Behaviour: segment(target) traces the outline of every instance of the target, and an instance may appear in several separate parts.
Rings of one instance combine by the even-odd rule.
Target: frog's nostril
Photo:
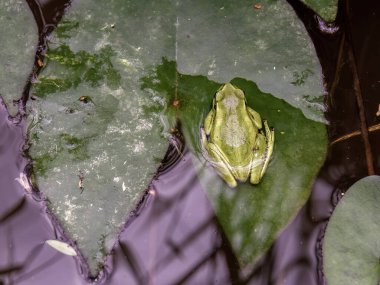
[[[239,98],[241,99],[245,99],[245,95],[243,91],[239,89],[236,89],[234,94]]]

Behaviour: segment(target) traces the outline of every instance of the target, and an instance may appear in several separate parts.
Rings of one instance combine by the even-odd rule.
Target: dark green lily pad
[[[269,248],[275,238],[304,204],[309,195],[312,184],[317,173],[325,158],[327,141],[325,125],[308,119],[297,109],[270,94],[261,92],[255,83],[237,77],[230,82],[245,91],[248,105],[260,113],[275,130],[275,147],[272,160],[262,182],[258,185],[254,186],[248,183],[241,184],[235,189],[230,189],[206,162],[200,152],[199,129],[211,107],[213,96],[221,84],[209,80],[203,76],[193,76],[176,73],[176,63],[164,60],[162,65],[155,68],[150,77],[143,78],[142,88],[152,90],[155,96],[161,96],[163,100],[170,102],[178,100],[180,105],[178,113],[176,106],[170,106],[164,110],[170,125],[174,127],[176,116],[180,118],[186,140],[194,153],[194,163],[198,169],[200,178],[212,202],[217,215],[223,227],[231,241],[235,251],[243,265],[253,264],[262,253]]]
[[[350,187],[334,210],[327,227],[323,245],[324,265],[324,272],[330,285],[344,285],[348,284],[357,285],[375,285],[379,284],[380,278],[380,246],[379,242],[380,230],[380,176],[370,176],[360,180]]]
[[[38,40],[37,26],[26,1],[18,0],[2,0],[0,3],[0,40],[1,44],[0,63],[0,95],[4,100],[7,106],[10,115],[15,115],[18,110],[18,106],[13,105],[13,101],[20,98],[28,77],[32,70],[34,61],[35,52]]]
[[[334,21],[337,13],[338,0],[301,0],[310,7],[325,20],[329,22],[330,22]]]
[[[93,274],[112,244],[114,234],[128,213],[132,210],[153,174],[167,147],[166,139],[178,113],[182,121],[187,142],[196,155],[194,161],[206,178],[215,181],[209,189],[216,211],[237,252],[245,263],[251,262],[269,246],[275,236],[297,211],[308,195],[312,181],[325,155],[325,131],[323,115],[321,69],[312,44],[302,24],[286,1],[262,0],[263,9],[257,10],[248,0],[195,2],[111,0],[107,1],[73,1],[73,5],[55,32],[46,55],[47,62],[32,90],[36,100],[28,102],[30,154],[33,159],[39,187],[50,199],[52,208],[88,259]],[[259,94],[264,101],[254,99],[253,104],[277,131],[276,147],[284,154],[275,154],[266,181],[276,176],[273,171],[291,170],[264,191],[241,190],[234,192],[226,188],[219,178],[207,167],[199,153],[199,127],[210,107],[213,94],[220,84],[238,77],[234,82],[252,96]],[[239,199],[253,201],[253,193],[265,193],[259,204],[242,206]],[[263,219],[255,214],[261,206],[272,214]],[[176,97],[179,101],[179,111],[172,106]],[[235,198],[234,193],[248,192]],[[282,215],[278,220],[274,221],[275,214]],[[284,199],[289,205],[280,207]],[[277,208],[286,209],[282,212],[275,212]],[[263,93],[261,89],[276,96]],[[220,192],[228,196],[219,197]]]

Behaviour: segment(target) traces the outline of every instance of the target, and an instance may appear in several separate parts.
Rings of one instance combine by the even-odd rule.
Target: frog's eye
[[[245,95],[243,91],[239,89],[235,91],[235,95],[241,99],[244,99],[245,101]]]
[[[223,94],[224,96],[223,92],[220,92],[218,91],[215,96],[215,101],[218,102],[222,100],[223,98]]]

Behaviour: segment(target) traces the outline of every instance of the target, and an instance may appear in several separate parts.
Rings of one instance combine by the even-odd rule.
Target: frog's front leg
[[[263,176],[266,170],[270,160],[273,151],[274,143],[274,130],[270,129],[266,121],[264,122],[265,135],[260,133],[258,135],[257,139],[257,143],[255,147],[255,156],[252,162],[252,167],[250,177],[250,182],[253,184],[258,184]]]
[[[217,172],[231,188],[233,188],[237,186],[237,182],[230,170],[228,166],[224,161],[224,159],[220,154],[220,152],[217,146],[212,143],[209,143],[204,129],[202,127],[201,129],[201,137],[202,151],[204,155],[205,156],[209,158],[208,161],[210,162]]]
[[[260,114],[251,108],[249,107],[247,107],[248,112],[252,120],[255,124],[258,129],[261,129],[262,127],[262,122]]]
[[[215,113],[216,112],[212,109],[207,115],[204,122],[204,130],[207,135],[211,135],[210,134],[212,127],[214,119]]]

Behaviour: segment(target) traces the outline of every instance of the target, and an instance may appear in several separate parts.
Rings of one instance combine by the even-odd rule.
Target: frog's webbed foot
[[[258,165],[254,165],[251,170],[250,178],[250,182],[253,184],[258,184],[263,176],[266,170],[273,152],[274,142],[274,130],[269,128],[267,121],[264,120],[264,126],[265,134],[258,134],[258,143],[257,148],[261,148],[265,151],[260,155],[262,160]]]

